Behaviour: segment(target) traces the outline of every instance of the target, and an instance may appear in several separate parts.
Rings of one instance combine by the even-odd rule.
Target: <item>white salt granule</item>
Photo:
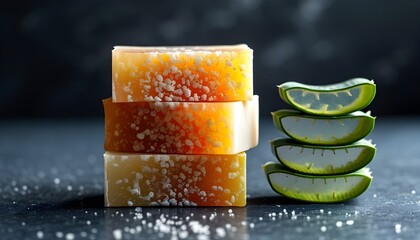
[[[63,232],[56,232],[56,234],[55,234],[57,238],[63,238],[64,236]]]
[[[218,237],[222,238],[226,236],[226,232],[225,229],[221,228],[222,227],[217,227],[216,229],[216,233]]]
[[[54,183],[58,185],[59,183],[60,185],[60,179],[58,178],[54,178]]]
[[[72,233],[68,233],[65,235],[65,239],[67,240],[71,240],[75,239],[75,235]]]
[[[395,231],[397,234],[401,233],[401,224],[396,224],[395,227]]]
[[[122,239],[122,230],[120,229],[115,229],[114,231],[113,229],[113,234],[114,238],[118,240],[121,239]]]
[[[42,239],[44,237],[44,233],[42,231],[38,231],[36,234],[38,239]]]

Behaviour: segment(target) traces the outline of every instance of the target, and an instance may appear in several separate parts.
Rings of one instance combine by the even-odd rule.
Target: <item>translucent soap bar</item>
[[[167,102],[176,101],[234,101],[251,100],[253,93],[253,66],[252,62],[253,52],[246,44],[241,45],[219,46],[175,47],[132,47],[116,46],[112,52],[112,96],[114,102],[161,101]]]
[[[110,98],[103,101],[105,112],[105,150],[119,152],[192,154],[236,154],[247,150],[257,145],[258,141],[258,96],[254,96],[252,100],[246,101],[224,102],[145,102],[123,103],[113,103]]]
[[[105,206],[110,207],[135,206],[246,206],[246,153],[241,153],[234,155],[176,155],[154,154],[156,155],[105,152],[104,156],[105,164]]]

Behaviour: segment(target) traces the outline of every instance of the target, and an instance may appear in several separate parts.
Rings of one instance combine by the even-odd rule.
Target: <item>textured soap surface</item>
[[[112,96],[114,102],[164,101],[168,102],[175,101],[227,101],[248,100],[252,99],[253,91],[253,51],[245,43],[240,45],[222,46],[180,47],[128,47],[116,46],[112,52]]]
[[[105,151],[123,152],[175,154],[236,154],[256,146],[258,142],[258,96],[254,96],[252,100],[246,101],[224,102],[144,102],[122,103],[113,103],[110,98],[103,101],[105,112]]]
[[[110,207],[133,206],[246,206],[246,153],[241,153],[234,155],[204,155],[140,154],[105,152],[104,156],[105,164],[105,206]]]

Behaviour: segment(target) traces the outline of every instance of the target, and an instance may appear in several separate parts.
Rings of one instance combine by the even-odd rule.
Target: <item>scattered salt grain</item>
[[[56,185],[60,184],[60,179],[58,178],[54,178],[54,182]]]
[[[354,220],[347,220],[346,223],[348,225],[353,225],[354,224]]]
[[[44,233],[42,231],[38,231],[36,234],[38,239],[42,239],[44,237]]]
[[[67,240],[71,240],[75,239],[75,235],[72,233],[68,233],[65,235],[65,239]]]
[[[216,228],[216,233],[218,237],[222,238],[226,236],[226,232],[225,229],[224,229],[220,227]]]
[[[401,224],[396,224],[395,227],[395,231],[397,234],[401,233]]]
[[[320,230],[322,231],[320,232],[326,232],[327,231],[327,227],[325,226],[321,226]]]
[[[188,231],[180,231],[179,234],[179,238],[184,239],[188,237]]]
[[[122,230],[118,229],[114,229],[116,230],[113,230],[113,234],[114,238],[118,240],[121,239],[122,239]]]

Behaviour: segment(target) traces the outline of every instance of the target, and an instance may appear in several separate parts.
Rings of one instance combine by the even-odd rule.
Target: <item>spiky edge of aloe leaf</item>
[[[323,173],[310,172],[302,172],[297,169],[295,169],[288,164],[288,160],[282,158],[278,155],[277,148],[284,146],[290,146],[306,148],[311,149],[329,149],[338,150],[359,147],[363,147],[370,151],[367,153],[369,154],[368,158],[363,160],[363,164],[359,164],[356,169],[351,169],[344,171],[332,174],[327,175],[333,175],[350,173],[355,171],[364,167],[372,161],[376,153],[376,145],[372,144],[371,140],[362,139],[353,143],[345,145],[333,145],[335,146],[327,145],[317,145],[303,144],[292,139],[288,138],[278,138],[269,141],[271,148],[272,154],[276,157],[278,161],[291,171],[297,171],[295,172],[306,174],[323,175]]]
[[[343,115],[347,114],[351,112],[360,110],[368,106],[372,102],[376,95],[376,85],[373,80],[369,80],[364,78],[353,78],[339,83],[327,85],[309,85],[297,82],[288,82],[278,85],[277,85],[280,97],[284,102],[297,109],[306,113],[324,116],[332,116],[332,114],[326,114],[316,113],[313,111],[303,108],[291,101],[287,95],[287,91],[297,88],[313,92],[328,92],[341,91],[357,87],[363,85],[368,85],[368,95],[370,95],[369,101],[367,101],[360,105],[355,108],[346,111],[341,113],[334,113],[334,115]]]
[[[304,202],[319,203],[338,203],[347,201],[357,197],[364,193],[369,187],[373,178],[370,169],[366,167],[354,172],[348,174],[336,175],[325,175],[327,176],[319,175],[307,175],[294,172],[290,171],[282,165],[278,163],[268,162],[262,166],[262,167],[266,175],[267,180],[269,184],[273,191],[282,196]],[[334,200],[330,201],[313,201],[305,199],[300,199],[285,195],[277,191],[275,187],[273,187],[269,177],[269,175],[274,173],[281,173],[288,174],[303,178],[310,178],[308,179],[315,178],[315,179],[322,178],[326,179],[330,178],[345,177],[361,176],[363,179],[368,181],[364,188],[359,193],[352,197],[348,199],[344,199],[335,201]]]

